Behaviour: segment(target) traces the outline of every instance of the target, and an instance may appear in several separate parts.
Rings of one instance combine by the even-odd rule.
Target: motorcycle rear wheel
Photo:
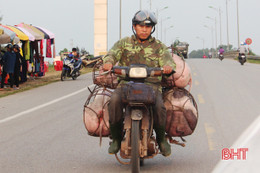
[[[131,161],[132,173],[139,173],[140,171],[140,164],[139,147],[140,133],[140,129],[139,126],[140,121],[132,120],[131,143]]]

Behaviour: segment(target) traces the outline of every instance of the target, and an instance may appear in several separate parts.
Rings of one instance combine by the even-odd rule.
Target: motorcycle
[[[241,64],[241,65],[245,65],[244,64],[246,61],[246,56],[243,52],[242,54],[239,54],[238,59]]]
[[[225,58],[224,57],[223,53],[221,53],[219,54],[219,58],[221,61]]]
[[[76,67],[74,67],[75,61],[76,60],[71,57],[66,57],[63,61],[63,66],[61,76],[61,81],[64,81],[67,77],[71,77],[74,80],[76,80],[77,77],[80,76],[80,69],[82,61],[79,59]]]
[[[121,85],[122,93],[122,101],[125,105],[124,112],[124,117],[123,139],[121,143],[120,154],[121,158],[126,159],[130,159],[131,168],[133,173],[140,173],[140,166],[144,164],[144,159],[149,159],[155,157],[159,152],[159,148],[155,138],[153,135],[153,111],[152,107],[155,102],[155,94],[156,94],[151,86],[144,83],[145,79],[149,77],[158,76],[162,76],[162,68],[150,68],[145,65],[141,64],[134,64],[128,67],[124,67],[114,66],[111,72],[125,79],[129,82]],[[117,155],[116,153],[117,160],[121,163]]]

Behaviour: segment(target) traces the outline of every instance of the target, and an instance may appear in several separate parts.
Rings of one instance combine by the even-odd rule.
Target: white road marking
[[[60,101],[68,98],[75,95],[80,93],[84,91],[89,87],[91,88],[92,87],[96,85],[93,84],[89,86],[77,91],[67,95],[61,97],[54,100],[50,101],[46,103],[27,110],[11,116],[4,119],[0,120],[0,124],[3,123],[7,122],[20,117],[24,115],[32,112],[45,107],[53,104]]]

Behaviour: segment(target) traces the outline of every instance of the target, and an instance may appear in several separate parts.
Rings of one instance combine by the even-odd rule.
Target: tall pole
[[[203,46],[203,55],[205,55],[204,44],[204,38],[201,38],[197,36],[196,38],[200,40],[202,40]]]
[[[122,27],[121,22],[122,22],[121,18],[122,12],[121,14],[122,10],[121,11],[122,7],[122,1],[120,0],[120,17],[119,21],[120,25],[119,23],[120,27],[119,25],[120,29],[120,32],[119,37],[121,40],[122,36]]]
[[[239,47],[240,43],[239,45],[240,40],[239,27],[239,11],[238,6],[239,8],[238,1],[238,0],[237,1],[237,27],[238,41],[238,49]]]
[[[216,8],[212,6],[209,6],[209,8],[211,8],[218,12],[219,14],[219,16],[220,20],[219,18],[220,30],[220,45],[222,45],[222,32],[221,29],[222,31],[221,27],[222,29],[221,24],[221,10],[219,6],[219,9]],[[216,19],[215,18],[215,20],[216,20]]]
[[[173,28],[173,25],[167,28],[165,28],[165,30],[164,35],[165,33],[164,38],[164,43],[167,44],[166,41],[167,43],[166,37],[167,33],[166,35],[167,30]]]
[[[221,18],[221,10],[219,6],[219,11],[220,25],[220,45],[222,45],[222,31]]]
[[[226,10],[227,24],[227,50],[229,50],[229,27],[228,22],[229,24],[228,19],[228,0],[226,0]]]
[[[156,33],[156,37],[158,40],[158,25],[159,24],[155,25]],[[158,7],[156,10],[156,16],[158,22]]]
[[[162,40],[162,25],[163,21],[161,17],[161,42]]]
[[[164,19],[161,18],[161,41],[163,41],[163,35],[162,37],[163,28],[162,30],[163,26],[162,28],[163,23],[162,25],[163,21],[164,21],[168,19],[170,19],[170,17],[168,17]]]
[[[159,11],[157,7],[156,12],[156,16],[158,22],[159,20],[159,12],[163,10],[168,8],[168,6],[165,7],[161,9]],[[158,40],[158,29],[159,25],[158,27],[159,23],[159,21],[157,25],[155,25],[156,29],[156,37]]]
[[[211,49],[214,49],[214,39],[213,26],[209,27],[206,25],[203,26],[211,30],[212,44],[212,45]]]
[[[217,20],[215,16],[215,30],[216,44],[216,52],[217,50],[218,45],[217,40]]]

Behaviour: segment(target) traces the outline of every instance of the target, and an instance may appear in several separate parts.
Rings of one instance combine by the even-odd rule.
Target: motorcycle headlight
[[[146,68],[140,67],[132,67],[131,69],[130,67],[129,73],[129,77],[132,78],[146,78],[147,76],[147,72]]]

